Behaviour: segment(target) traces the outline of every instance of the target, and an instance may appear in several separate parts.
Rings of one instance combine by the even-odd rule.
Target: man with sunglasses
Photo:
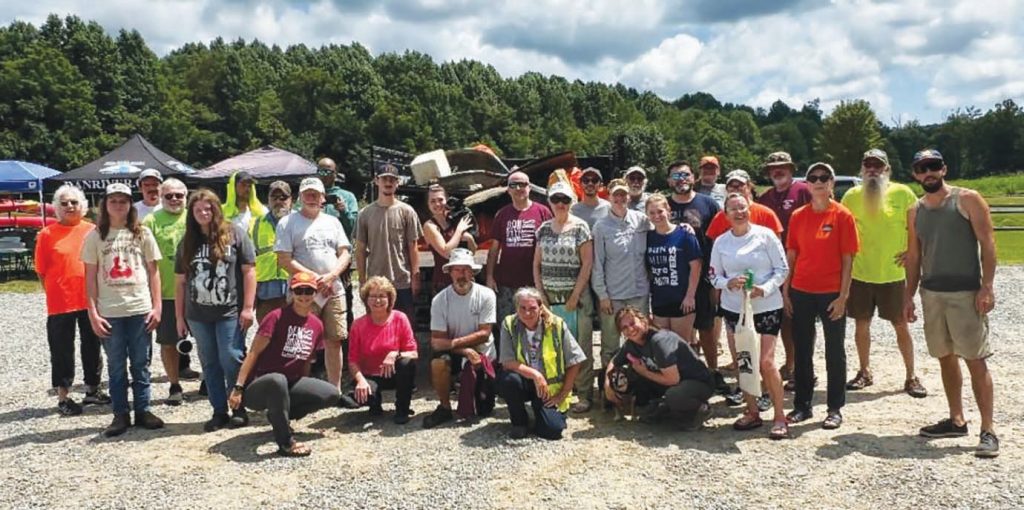
[[[551,211],[546,205],[534,202],[530,198],[530,180],[524,172],[513,172],[508,178],[507,191],[513,202],[499,210],[494,219],[491,229],[493,240],[488,253],[486,269],[486,285],[496,292],[496,306],[498,324],[507,316],[515,313],[513,298],[515,291],[521,287],[530,287],[534,286],[532,265],[536,240],[536,233],[542,223],[554,217]]]
[[[419,262],[418,241],[423,235],[422,225],[413,207],[395,198],[400,177],[397,167],[386,163],[379,170],[374,182],[378,192],[377,200],[363,208],[358,215],[356,231],[356,259],[359,277],[364,282],[372,276],[382,276],[391,281],[397,292],[394,308],[405,313],[415,327],[415,313],[414,300],[421,286]]]
[[[160,205],[143,219],[141,224],[151,230],[162,257],[157,263],[161,281],[161,290],[163,303],[161,320],[156,330],[156,338],[163,364],[170,386],[166,404],[176,406],[183,402],[183,391],[180,383],[180,379],[191,380],[198,379],[200,374],[190,368],[190,356],[179,352],[177,346],[181,338],[178,333],[174,301],[177,287],[175,280],[175,257],[178,247],[184,236],[186,225],[186,200],[188,191],[186,185],[178,179],[169,178],[159,186]]]
[[[647,199],[650,194],[645,191],[647,183],[647,177],[646,170],[640,166],[631,166],[623,175],[627,183],[629,191],[629,200],[628,207],[633,210],[646,214],[645,209]]]
[[[976,191],[947,185],[944,181],[947,169],[942,156],[937,150],[928,149],[915,154],[912,165],[915,179],[926,193],[908,213],[908,247],[905,266],[907,281],[904,303],[904,316],[909,323],[917,320],[913,298],[920,284],[926,342],[930,355],[938,358],[950,417],[920,429],[920,436],[932,438],[967,436],[968,431],[962,400],[962,378],[959,360],[963,359],[970,372],[972,385],[981,416],[980,441],[974,455],[986,458],[996,457],[1000,450],[993,422],[993,384],[986,360],[991,354],[988,338],[988,314],[995,307],[994,284],[996,256],[993,228],[988,205]]]
[[[871,149],[863,154],[861,170],[863,184],[850,189],[843,197],[841,203],[849,209],[854,216],[860,237],[872,241],[864,244],[853,260],[852,278],[847,313],[855,322],[855,339],[860,367],[855,377],[847,383],[847,390],[860,390],[873,384],[873,376],[869,365],[871,340],[870,327],[876,306],[879,317],[891,323],[896,335],[896,342],[905,365],[905,378],[904,391],[912,397],[923,398],[928,394],[915,375],[913,345],[908,325],[903,317],[903,298],[905,291],[905,272],[903,267],[907,244],[907,213],[918,199],[908,186],[890,180],[891,170],[886,152],[879,149]]]
[[[137,181],[137,186],[143,198],[132,205],[136,210],[138,219],[140,222],[150,213],[160,208],[161,204],[161,192],[160,187],[164,180],[161,174],[157,169],[149,168],[141,172]]]
[[[703,267],[710,267],[710,258],[712,242],[707,236],[707,230],[713,219],[721,211],[718,205],[710,196],[697,193],[694,187],[695,178],[689,164],[684,161],[676,161],[667,166],[668,182],[672,193],[668,201],[671,211],[672,223],[690,225],[697,238],[702,250]],[[694,329],[699,332],[700,343],[707,366],[713,372],[716,391],[723,395],[731,392],[718,368],[718,354],[721,318],[716,316],[717,304],[715,293],[706,271],[699,280],[695,298],[695,314]]]
[[[256,319],[258,324],[271,311],[286,305],[289,273],[278,264],[278,257],[274,249],[276,238],[276,228],[280,220],[291,213],[292,205],[291,187],[287,182],[278,180],[270,184],[268,197],[269,211],[257,219],[251,234],[256,254],[255,262],[257,283],[256,304]]]

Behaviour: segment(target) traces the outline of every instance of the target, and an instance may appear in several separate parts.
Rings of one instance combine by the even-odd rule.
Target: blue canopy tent
[[[57,171],[44,166],[28,162],[12,160],[1,160],[0,165],[0,192],[19,193],[37,193],[39,198],[39,207],[42,225],[46,225],[45,204],[43,197],[43,180],[61,174]]]

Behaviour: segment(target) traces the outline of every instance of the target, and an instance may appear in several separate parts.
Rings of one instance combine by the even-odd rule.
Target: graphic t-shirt
[[[404,352],[417,351],[417,344],[408,318],[402,311],[392,310],[391,314],[381,326],[374,323],[369,314],[364,315],[354,321],[348,338],[349,344],[349,362],[357,365],[364,376],[381,376],[381,365],[389,353],[395,351]]]
[[[682,228],[676,227],[671,233],[661,234],[654,230],[647,231],[646,252],[646,265],[651,278],[651,306],[660,306],[679,305],[687,293],[690,271],[689,262],[702,259],[702,252],[696,236],[687,232]]]
[[[781,222],[773,211],[769,208],[761,204],[755,202],[750,204],[748,213],[750,223],[768,228],[778,234],[782,234],[784,230]],[[716,240],[720,236],[731,229],[731,224],[723,209],[716,214],[707,230],[707,237],[712,240]]]
[[[311,313],[304,317],[295,312],[293,306],[286,306],[272,311],[265,316],[259,327],[257,335],[269,337],[269,343],[258,359],[255,367],[247,383],[260,376],[272,373],[282,373],[290,383],[294,383],[303,377],[306,363],[313,357],[316,352],[323,349],[323,324],[315,314]]]
[[[480,325],[487,324],[496,324],[496,297],[494,291],[483,285],[474,283],[471,291],[465,295],[459,295],[452,286],[446,287],[431,300],[431,331],[439,331],[444,332],[452,339],[471,334],[479,330]],[[496,354],[492,333],[485,342],[474,346],[475,350],[494,361]]]
[[[157,264],[160,275],[162,299],[173,300],[175,296],[175,264],[177,251],[185,232],[187,214],[184,210],[176,216],[163,209],[159,209],[146,216],[142,223],[151,230],[159,248],[162,257]]]
[[[896,263],[897,256],[906,251],[908,234],[907,227],[907,212],[918,200],[910,188],[900,183],[890,182],[886,188],[884,196],[879,197],[873,205],[867,196],[863,185],[852,188],[842,197],[842,205],[848,208],[854,216],[859,236],[872,242],[865,243],[854,258],[852,272],[853,279],[870,283],[890,283],[905,280],[904,268]]]
[[[85,268],[80,257],[86,236],[95,228],[92,223],[81,221],[77,226],[67,226],[59,223],[48,225],[37,236],[34,259],[35,270],[42,280],[46,298],[47,315],[55,315],[88,309],[85,282]]]
[[[810,204],[804,206],[794,212],[790,222],[786,248],[797,252],[794,267],[789,268],[793,275],[791,282],[792,288],[809,293],[832,293],[840,291],[841,282],[842,255],[858,253],[859,241],[854,218],[848,209],[831,199],[829,207],[823,212],[814,211]]]
[[[696,380],[711,384],[712,380],[711,373],[690,346],[674,333],[668,330],[660,330],[652,334],[648,333],[646,343],[642,346],[632,341],[625,341],[622,347],[615,356],[613,362],[617,366],[626,366],[630,364],[628,355],[639,358],[650,371],[658,372],[673,365],[677,366],[681,380]]]
[[[492,226],[494,240],[500,244],[501,252],[494,271],[494,279],[499,286],[515,288],[533,286],[532,263],[537,231],[543,222],[553,217],[549,207],[532,201],[530,206],[521,212],[511,204],[506,206],[499,211],[495,217]]]
[[[572,219],[557,234],[554,230],[553,220],[545,221],[537,231],[537,248],[540,252],[541,259],[540,264],[541,280],[546,294],[551,304],[564,304],[573,292],[581,267],[580,247],[593,239],[587,223],[577,219]]]
[[[785,243],[788,236],[790,218],[795,210],[811,201],[811,195],[807,183],[802,181],[793,181],[790,187],[785,192],[778,192],[774,187],[770,188],[757,198],[757,202],[770,208],[775,212],[781,222],[784,229],[783,236],[783,242]]]
[[[118,318],[145,314],[152,310],[152,305],[147,268],[147,263],[160,260],[161,256],[155,240],[150,230],[145,227],[140,227],[140,234],[137,238],[130,230],[123,228],[111,228],[105,240],[100,239],[99,229],[94,229],[86,236],[81,255],[82,262],[97,265],[97,308],[100,315],[107,318]]]
[[[701,194],[695,193],[692,200],[687,203],[679,203],[670,197],[668,201],[671,212],[671,221],[677,225],[684,223],[689,224],[696,234],[702,250],[704,266],[707,267],[709,262],[712,243],[707,236],[707,230],[715,216],[720,210],[717,204],[710,196]]]
[[[288,253],[299,263],[320,275],[329,272],[337,268],[339,248],[352,248],[339,219],[321,212],[313,219],[308,218],[300,212],[293,212],[281,219],[277,224],[274,251]],[[341,280],[336,279],[332,288],[332,296],[343,296],[344,292]]]
[[[366,259],[366,275],[360,275],[360,279],[375,276],[382,276],[388,279],[398,290],[411,288],[411,273],[419,268],[411,268],[408,253],[410,243],[414,243],[422,237],[422,226],[414,209],[406,203],[397,201],[389,206],[383,206],[376,202],[369,204],[360,211],[357,220],[356,239],[364,244],[368,251]]]
[[[182,253],[185,245],[180,244],[176,257],[175,273],[186,275],[186,318],[193,321],[212,322],[237,316],[242,306],[243,288],[242,265],[255,265],[255,251],[251,240],[243,228],[231,223],[231,242],[226,248],[224,256],[215,262],[212,257],[210,244],[199,245],[192,260],[184,260]]]

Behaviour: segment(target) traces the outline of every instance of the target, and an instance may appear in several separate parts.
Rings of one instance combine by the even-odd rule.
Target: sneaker
[[[86,393],[82,401],[82,405],[106,405],[111,403],[111,399],[109,395],[98,389]]]
[[[104,431],[104,437],[114,437],[125,433],[131,425],[130,415],[127,412],[122,414],[116,414],[111,423]]]
[[[426,429],[430,429],[448,421],[454,420],[452,410],[439,405],[433,412],[424,419],[423,426]]]
[[[773,406],[772,401],[770,397],[766,392],[756,399],[756,404],[759,411],[762,412],[769,410]]]
[[[357,409],[362,406],[360,406],[353,397],[346,393],[341,393],[337,406],[337,407],[347,409]]]
[[[248,425],[249,419],[246,410],[243,408],[232,411],[232,415],[229,421],[229,428],[238,428],[243,427]]]
[[[524,426],[513,426],[513,427],[509,434],[509,438],[517,440],[526,438],[528,434],[528,428]]]
[[[744,404],[744,395],[741,389],[737,385],[737,388],[725,395],[725,401],[728,406],[739,406]]]
[[[858,371],[856,376],[846,384],[846,390],[861,390],[869,386],[873,385],[873,377],[867,369],[862,369]]]
[[[190,368],[184,368],[179,371],[179,378],[183,380],[198,380],[201,376],[201,374],[195,370]]]
[[[710,407],[707,403],[703,403],[693,415],[692,419],[682,424],[681,429],[687,432],[691,432],[699,430],[703,427],[705,422],[710,418],[712,413]]]
[[[206,385],[205,380],[202,380],[200,386],[198,390],[198,395],[201,396],[208,396],[208,393]]]
[[[170,386],[169,395],[165,402],[168,405],[173,406],[177,406],[182,404],[183,400],[183,392],[182,387],[178,384],[171,384]]]
[[[590,399],[582,398],[576,403],[571,406],[571,412],[575,414],[581,414],[586,413],[590,411],[592,407],[592,402]]]
[[[993,432],[983,431],[980,434],[980,440],[975,452],[975,457],[986,458],[993,458],[998,456],[999,452],[999,442],[997,437]]]
[[[381,405],[371,405],[368,410],[368,414],[372,417],[378,417],[383,415],[384,411]]]
[[[966,422],[962,425],[958,426],[953,423],[952,420],[947,418],[940,421],[932,425],[922,427],[919,431],[920,436],[931,438],[944,438],[963,437],[968,435],[968,428]]]
[[[642,423],[653,424],[659,423],[670,414],[670,409],[659,399],[651,402],[639,409],[637,409],[637,420]]]
[[[905,382],[904,389],[905,392],[912,397],[917,398],[923,398],[927,396],[927,391],[916,376],[909,379]]]
[[[393,423],[399,425],[403,425],[409,422],[413,413],[413,412],[409,410],[404,411],[396,410],[395,414],[393,417]]]
[[[725,382],[724,376],[717,370],[713,372],[715,392],[723,396],[730,394],[732,392],[732,388]]]
[[[58,402],[58,411],[61,416],[76,416],[82,414],[83,410],[82,406],[69,397]]]
[[[230,423],[230,416],[226,413],[215,413],[210,420],[205,423],[202,429],[206,432],[213,432],[225,427]]]
[[[142,412],[137,412],[135,418],[135,425],[149,430],[159,429],[164,427],[164,422],[149,411],[144,411]]]

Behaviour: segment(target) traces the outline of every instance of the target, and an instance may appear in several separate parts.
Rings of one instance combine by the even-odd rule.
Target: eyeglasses
[[[675,172],[670,175],[670,177],[675,180],[680,180],[689,178],[694,174],[687,172]]]
[[[929,172],[936,172],[941,171],[944,166],[945,166],[943,161],[934,160],[914,167],[913,170],[915,174],[923,174]]]
[[[71,207],[76,207],[79,205],[79,201],[75,200],[64,200],[66,201],[61,201],[59,202],[61,206],[66,208]]]
[[[646,176],[642,175],[638,173],[634,173],[629,175],[625,178],[629,181],[640,182],[646,180]]]
[[[385,294],[377,295],[372,295],[372,294],[368,296],[368,300],[371,301],[385,301],[389,300],[389,296]]]
[[[554,195],[548,199],[550,203],[555,204],[560,204],[565,205],[569,204],[573,201],[570,197],[563,195]]]
[[[805,180],[810,183],[815,183],[820,182],[825,183],[832,180],[832,176],[828,174],[816,174],[812,175],[808,175]]]
[[[308,296],[315,294],[316,290],[315,288],[303,286],[304,287],[300,287],[292,289],[293,294],[297,295]]]
[[[588,177],[584,178],[581,178],[581,183],[584,184],[599,184],[602,182],[601,178],[595,177]]]
[[[166,200],[179,200],[184,199],[185,195],[184,193],[167,193],[162,196]]]
[[[529,183],[519,182],[509,182],[507,186],[510,189],[523,189],[527,187]]]

